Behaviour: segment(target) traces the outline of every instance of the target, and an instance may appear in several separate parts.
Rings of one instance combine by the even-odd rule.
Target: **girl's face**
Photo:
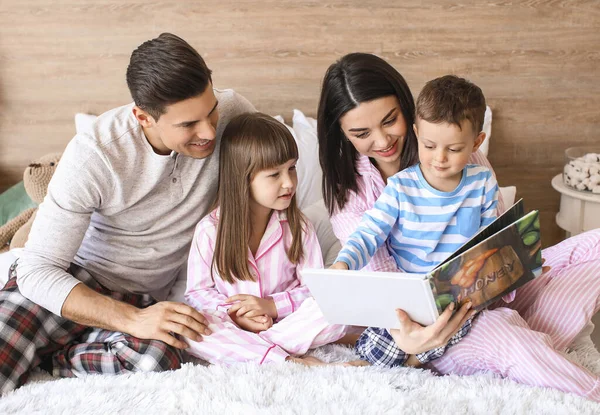
[[[285,163],[276,167],[260,171],[255,175],[250,184],[251,197],[250,206],[252,212],[259,212],[265,210],[284,210],[288,208],[295,193],[298,182],[296,168],[297,159],[291,159]]]
[[[346,137],[360,154],[373,158],[378,163],[394,163],[400,159],[402,147],[407,133],[407,126],[401,111],[399,102],[396,96],[388,96],[361,103],[355,108],[345,113],[340,119],[340,125]]]

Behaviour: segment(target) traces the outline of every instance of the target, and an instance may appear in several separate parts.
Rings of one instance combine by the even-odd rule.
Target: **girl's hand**
[[[400,325],[400,329],[390,329],[389,332],[400,349],[409,354],[418,354],[447,344],[450,339],[464,324],[475,312],[469,312],[471,306],[470,302],[462,306],[452,317],[452,311],[455,307],[454,302],[450,304],[432,325],[424,327],[411,320],[403,310],[397,309],[396,311]]]
[[[256,333],[267,330],[273,325],[273,319],[268,316],[264,315],[249,318],[245,316],[238,316],[234,313],[230,315],[230,316],[234,323],[244,330]]]
[[[278,315],[275,303],[271,297],[262,298],[251,295],[239,294],[228,298],[226,302],[238,302],[230,307],[228,311],[229,315],[233,318],[233,313],[239,317],[243,316],[247,318],[251,318],[265,315],[269,317],[273,320],[276,320]]]
[[[328,268],[330,269],[347,270],[349,270],[349,269],[348,265],[344,262],[340,261],[337,262],[336,262]]]

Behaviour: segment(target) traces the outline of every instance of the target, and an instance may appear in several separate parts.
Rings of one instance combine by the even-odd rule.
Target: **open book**
[[[417,274],[312,269],[300,271],[304,280],[329,323],[393,328],[397,326],[396,307],[405,310],[413,320],[425,325],[432,324],[447,305],[454,301],[459,306],[470,300],[475,310],[480,310],[541,274],[542,267],[539,212],[535,210],[525,215],[522,198],[486,228],[482,230],[427,275]]]

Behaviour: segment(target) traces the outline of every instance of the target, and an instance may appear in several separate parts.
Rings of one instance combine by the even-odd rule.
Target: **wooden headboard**
[[[233,88],[248,98],[261,111],[290,118],[293,107],[314,117],[322,78],[328,65],[347,52],[358,51],[376,53],[391,62],[405,77],[415,96],[426,81],[449,72],[470,78],[482,88],[494,114],[490,156],[501,185],[518,185],[518,196],[524,197],[528,209],[541,209],[544,246],[559,241],[564,235],[554,221],[560,197],[551,188],[550,179],[561,170],[565,147],[599,142],[600,106],[600,7],[596,1],[498,1],[484,2],[351,0],[347,1],[303,1],[183,0],[176,2],[148,2],[127,0],[67,1],[36,0],[3,2],[0,40],[0,191],[19,181],[26,164],[45,153],[62,150],[74,134],[73,115],[77,112],[99,113],[131,101],[124,76],[131,51],[142,42],[168,30],[179,35],[196,47],[214,72],[215,86]]]

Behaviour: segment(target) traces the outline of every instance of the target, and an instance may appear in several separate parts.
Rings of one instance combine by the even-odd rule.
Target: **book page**
[[[470,300],[475,310],[481,310],[504,295],[514,290],[535,278],[534,270],[541,268],[541,250],[539,212],[533,211],[508,226],[460,254],[436,269],[430,275],[430,282],[438,308],[442,309],[451,302],[461,305]]]

